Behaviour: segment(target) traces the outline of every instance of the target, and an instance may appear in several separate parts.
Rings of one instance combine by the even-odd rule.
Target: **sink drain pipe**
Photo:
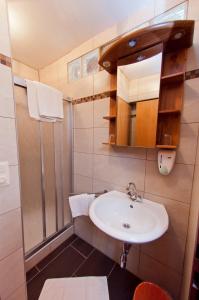
[[[131,244],[127,243],[123,243],[123,249],[120,259],[120,266],[122,269],[126,269],[127,259],[128,254],[131,247]]]

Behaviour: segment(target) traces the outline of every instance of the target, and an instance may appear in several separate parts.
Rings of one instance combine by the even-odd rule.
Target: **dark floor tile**
[[[71,277],[72,275],[78,267],[84,260],[85,259],[72,248],[70,246],[64,250],[57,258],[51,262],[50,262],[48,266],[41,271],[39,275],[31,281],[28,285],[28,300],[38,300],[41,290],[46,279],[53,278]]]
[[[79,238],[77,238],[72,244],[72,246],[85,256],[88,257],[91,252],[94,248],[89,244],[83,240]]]
[[[53,260],[69,245],[78,237],[75,235],[73,235],[70,237],[65,241],[57,248],[51,253],[40,262],[37,266],[39,269],[40,270],[41,270],[48,264]]]
[[[45,274],[39,273],[34,279],[27,284],[27,290],[28,300],[38,300],[40,294],[43,286],[45,282],[46,278],[47,279],[44,275]]]
[[[90,256],[83,264],[80,268],[76,273],[75,275],[78,276],[108,276],[114,264],[114,263],[111,259],[107,257],[103,254],[97,250],[95,250]]]
[[[141,282],[140,279],[135,276],[131,273],[126,270],[121,269],[119,265],[116,265],[108,279],[108,283],[109,289],[110,300],[132,300],[132,299],[136,286]]]
[[[31,270],[26,273],[26,280],[28,283],[31,279],[32,281],[32,278],[36,276],[38,273],[38,271],[34,266]]]
[[[77,269],[79,266],[84,260],[84,258],[75,250],[69,246],[69,247],[65,249],[62,253],[43,270],[43,272],[47,274],[48,278],[55,278],[68,277],[72,275]]]

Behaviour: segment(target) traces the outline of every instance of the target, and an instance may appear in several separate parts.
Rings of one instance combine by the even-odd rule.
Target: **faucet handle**
[[[127,192],[128,191],[130,190],[131,182],[129,183],[128,184],[126,188]]]
[[[135,183],[131,182],[129,182],[127,188],[126,189],[128,192],[131,188],[131,187],[135,190],[136,190],[136,186]]]

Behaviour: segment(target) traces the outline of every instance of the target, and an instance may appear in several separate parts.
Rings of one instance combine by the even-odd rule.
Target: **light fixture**
[[[181,39],[184,34],[182,33],[184,32],[179,32],[175,33],[175,35],[173,37],[174,41],[175,40]]]
[[[112,64],[108,61],[104,61],[103,64],[103,65],[105,68],[109,68],[111,65]]]
[[[136,59],[138,62],[144,60],[145,58],[145,56],[143,55],[139,55]]]
[[[128,43],[129,47],[133,48],[134,47],[136,46],[137,42],[134,38],[132,41],[131,39]]]

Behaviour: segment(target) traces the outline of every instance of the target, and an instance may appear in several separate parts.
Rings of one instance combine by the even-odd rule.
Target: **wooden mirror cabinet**
[[[175,149],[179,145],[180,129],[180,121],[183,104],[183,98],[185,74],[185,68],[187,53],[187,48],[191,47],[193,41],[194,21],[188,20],[183,21],[175,21],[158,24],[141,29],[126,36],[122,37],[105,52],[101,57],[99,63],[105,70],[117,78],[118,74],[118,67],[130,64],[134,64],[152,57],[158,53],[162,53],[162,60],[160,74],[160,82],[159,97],[145,101],[136,101],[135,143],[132,147],[159,148]],[[127,129],[129,125],[129,117],[133,117],[132,103],[127,103],[117,95],[117,89],[111,93],[109,115],[104,117],[109,123],[109,140],[104,143],[117,146],[129,146],[127,133]],[[170,137],[169,142],[166,137]]]

